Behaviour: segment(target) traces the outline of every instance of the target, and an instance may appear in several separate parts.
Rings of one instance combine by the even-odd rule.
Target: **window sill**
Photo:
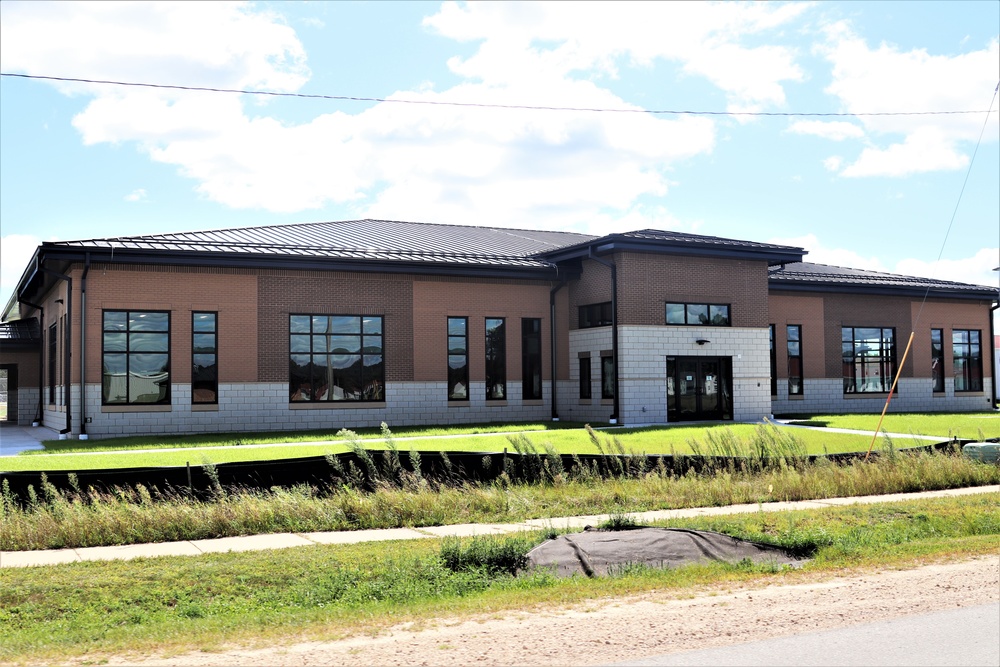
[[[970,391],[960,390],[955,390],[954,393],[956,397],[961,396],[984,396],[985,392],[982,390],[974,390]]]
[[[593,405],[593,399],[589,398],[582,398],[577,400],[579,400],[579,405]]]
[[[311,402],[289,403],[289,409],[294,410],[332,410],[355,409],[386,409],[386,402],[341,401],[335,402]]]
[[[216,402],[215,404],[191,404],[191,412],[219,412],[219,406]]]
[[[613,406],[614,404],[614,399],[602,398],[600,404],[603,406]]]
[[[486,399],[486,407],[505,407],[508,405],[508,401],[505,399]]]
[[[880,399],[885,399],[889,394],[889,392],[855,392],[851,393],[847,393],[843,394],[843,398],[847,400],[879,398]],[[895,391],[892,396],[899,397],[899,391]]]
[[[462,408],[466,408],[471,406],[471,401],[466,399],[464,400],[448,400],[448,407]]]
[[[791,401],[798,401],[805,400],[804,394],[797,394],[791,395],[791,394],[787,396],[787,399]]]
[[[544,399],[526,399],[522,401],[522,406],[544,406],[545,404]]]
[[[143,405],[131,404],[133,405],[101,405],[101,413],[130,413],[153,412],[172,412],[172,405],[155,404]]]

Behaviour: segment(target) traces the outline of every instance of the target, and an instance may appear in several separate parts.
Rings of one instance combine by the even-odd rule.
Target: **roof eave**
[[[998,294],[979,290],[969,290],[956,287],[915,287],[859,284],[798,282],[770,279],[769,284],[769,291],[782,291],[859,294],[889,296],[901,296],[921,298],[939,298],[986,301],[998,301]]]
[[[774,266],[801,261],[806,252],[802,249],[790,247],[787,251],[775,248],[721,247],[715,244],[705,244],[694,242],[649,241],[633,239],[616,235],[602,238],[569,248],[540,254],[537,256],[553,262],[584,258],[590,255],[592,249],[594,254],[604,255],[616,252],[641,252],[663,254],[714,257],[729,259],[745,259],[761,261],[766,260],[769,266]]]

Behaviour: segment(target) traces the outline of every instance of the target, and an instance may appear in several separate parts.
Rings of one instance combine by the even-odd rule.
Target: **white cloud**
[[[827,41],[816,49],[832,64],[832,83],[824,90],[838,99],[845,113],[863,113],[986,110],[996,82],[1000,77],[1000,42],[995,38],[987,45],[955,55],[932,55],[924,49],[901,50],[895,45],[883,43],[872,48],[844,22],[826,26]],[[858,159],[844,168],[844,176],[900,176],[931,171],[962,169],[969,161],[962,145],[977,141],[986,119],[985,113],[934,115],[870,115],[857,117],[864,127],[868,144]],[[997,142],[999,125],[994,114],[986,126],[985,141]]]
[[[955,144],[947,138],[939,128],[925,127],[917,129],[908,135],[902,143],[893,144],[884,149],[870,147],[864,148],[858,159],[841,171],[841,175],[847,177],[887,176],[900,177],[912,174],[943,170],[959,169],[967,166],[969,159],[965,154],[957,152]]]
[[[767,242],[805,248],[808,252],[803,261],[834,266],[884,272],[908,276],[926,277],[978,285],[997,286],[1000,275],[992,269],[1000,266],[1000,247],[983,248],[970,257],[932,261],[913,258],[902,259],[893,266],[887,267],[877,256],[864,256],[852,250],[826,247],[814,233],[802,236],[772,238]]]
[[[147,193],[145,189],[139,188],[134,190],[123,198],[126,202],[135,202],[146,201],[147,197]]]
[[[879,271],[888,271],[877,256],[864,256],[852,250],[837,248],[830,248],[823,246],[815,233],[802,236],[794,237],[772,238],[767,242],[804,248],[809,253],[803,258],[806,262],[851,268]]]
[[[792,133],[816,136],[835,141],[841,141],[851,138],[859,138],[864,136],[864,129],[853,123],[844,121],[825,122],[821,121],[799,121],[792,124],[787,131]]]
[[[0,308],[4,308],[15,289],[16,285],[38,245],[43,241],[39,238],[31,235],[19,234],[9,234],[0,238]]]
[[[896,264],[896,271],[905,275],[920,276],[987,286],[997,287],[1000,279],[1000,273],[993,270],[1000,265],[1000,247],[982,249],[969,258],[943,259],[931,262],[913,258],[902,260]]]
[[[831,156],[823,160],[823,165],[827,170],[835,172],[839,170],[843,162],[843,158],[840,156]]]

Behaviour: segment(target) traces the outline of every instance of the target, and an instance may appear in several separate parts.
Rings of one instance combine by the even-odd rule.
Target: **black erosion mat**
[[[746,560],[759,564],[799,567],[807,560],[781,548],[738,539],[714,532],[671,528],[636,528],[621,530],[592,529],[588,527],[584,532],[561,535],[536,547],[528,553],[527,569],[548,569],[557,576],[568,577],[581,574],[590,577],[601,576],[625,567],[638,564],[658,568],[667,568],[698,563],[718,562],[737,563]]]

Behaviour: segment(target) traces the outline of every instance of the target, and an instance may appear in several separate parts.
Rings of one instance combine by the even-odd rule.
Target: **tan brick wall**
[[[540,318],[542,322],[542,378],[549,379],[551,374],[550,363],[551,335],[550,330],[549,293],[554,284],[490,279],[454,279],[417,277],[413,283],[414,315],[413,319],[414,381],[447,381],[447,354],[446,321],[448,316],[469,317],[469,363],[470,381],[485,382],[485,318],[490,317],[506,317],[507,382],[521,381],[521,318]]]
[[[767,262],[631,252],[614,253],[611,259],[617,266],[619,324],[624,325],[665,325],[665,302],[677,302],[731,304],[732,325],[736,327],[760,327],[767,326]],[[570,303],[570,327],[578,328],[578,306],[611,300],[610,269],[588,259],[583,264],[581,279],[571,284]]]
[[[289,369],[289,315],[293,313],[304,314],[339,314],[380,315],[384,317],[384,356],[387,382],[413,380],[413,352],[412,276],[393,274],[333,272],[287,272],[263,271],[258,279],[259,318],[257,324],[257,345],[260,382],[287,382]]]
[[[944,378],[953,377],[953,357],[951,345],[951,332],[955,329],[971,329],[980,330],[984,379],[993,376],[993,366],[990,353],[989,306],[987,302],[965,302],[938,300],[929,300],[921,306],[919,300],[911,303],[912,319],[918,323],[907,366],[917,369],[915,375],[919,377],[930,377],[931,355],[930,329],[934,328],[943,329],[944,357]],[[908,331],[906,336],[901,336],[900,358],[908,335]]]
[[[803,372],[805,378],[825,378],[826,329],[824,319],[824,302],[822,297],[814,296],[801,296],[785,293],[771,292],[768,303],[769,313],[769,323],[775,325],[775,345],[777,378],[783,379],[788,377],[787,332],[787,325],[797,324],[802,326],[801,348],[803,357]],[[840,338],[838,330],[836,341],[839,345]]]
[[[101,344],[102,314],[104,310],[170,310],[171,383],[188,383],[191,379],[191,312],[196,311],[218,311],[219,347],[219,383],[257,381],[257,293],[256,278],[249,271],[234,269],[147,267],[132,265],[95,265],[89,271],[87,289],[87,383],[101,383]],[[79,299],[74,297],[74,309],[79,312]],[[74,373],[79,374],[79,364],[74,363]],[[80,280],[74,280],[75,289]]]

